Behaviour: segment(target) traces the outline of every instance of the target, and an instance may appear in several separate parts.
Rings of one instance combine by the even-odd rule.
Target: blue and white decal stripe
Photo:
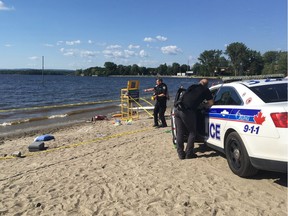
[[[255,121],[254,117],[258,115],[258,113],[262,110],[258,109],[235,109],[227,108],[229,109],[221,108],[211,108],[209,112],[209,118],[213,118],[221,120],[239,121],[249,123],[255,123]]]

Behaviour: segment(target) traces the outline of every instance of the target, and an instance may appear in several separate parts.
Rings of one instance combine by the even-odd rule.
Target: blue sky
[[[151,67],[157,67],[162,64],[172,65],[173,62],[192,65],[197,62],[199,55],[206,50],[217,49],[225,51],[226,46],[234,42],[244,43],[248,48],[263,53],[267,51],[287,51],[287,0],[0,0],[0,69],[27,68],[42,68],[42,55],[45,59],[45,69],[84,69],[95,66],[103,67],[105,62],[110,61],[117,64],[128,65],[136,64],[140,66]]]

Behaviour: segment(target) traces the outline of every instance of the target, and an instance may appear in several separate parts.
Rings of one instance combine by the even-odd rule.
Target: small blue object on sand
[[[47,134],[39,136],[34,139],[34,142],[45,141],[49,141],[53,139],[55,140],[54,136],[49,134]]]

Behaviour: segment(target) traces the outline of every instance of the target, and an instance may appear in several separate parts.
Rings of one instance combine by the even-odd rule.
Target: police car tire
[[[225,152],[227,161],[230,168],[233,173],[241,177],[247,177],[252,176],[256,174],[258,170],[254,167],[252,165],[249,158],[248,154],[241,138],[238,134],[237,132],[233,132],[228,135],[226,140],[225,141]]]

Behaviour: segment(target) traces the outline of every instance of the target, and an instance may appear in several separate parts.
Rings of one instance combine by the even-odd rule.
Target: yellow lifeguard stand
[[[121,96],[120,94],[121,102],[121,116],[123,120],[137,119],[139,118],[139,114],[138,110],[134,105],[136,101],[139,101],[139,88],[140,82],[137,80],[129,80],[127,84],[127,88],[125,88],[121,89]]]

